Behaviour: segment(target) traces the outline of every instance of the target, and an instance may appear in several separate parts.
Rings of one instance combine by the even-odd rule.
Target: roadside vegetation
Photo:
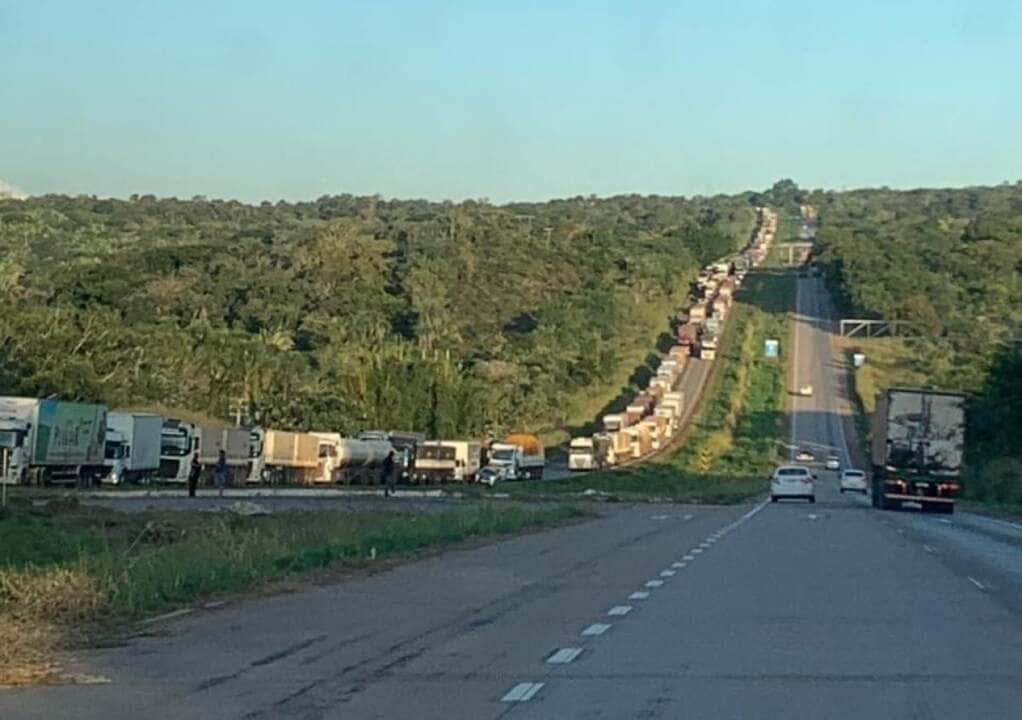
[[[565,479],[510,483],[500,488],[514,495],[545,496],[567,494],[610,495],[623,500],[643,499],[696,503],[737,503],[764,492],[767,477],[779,458],[786,425],[785,417],[787,342],[794,299],[794,278],[790,273],[759,272],[748,275],[726,325],[719,353],[704,393],[704,397],[678,449],[653,461],[606,472],[577,474]],[[780,340],[781,353],[777,359],[764,358],[764,341],[768,338]]]
[[[330,195],[311,202],[248,205],[234,201],[158,199],[149,195],[122,200],[54,195],[0,202],[0,324],[0,392],[101,401],[113,407],[162,408],[227,419],[241,402],[253,422],[284,429],[354,432],[369,428],[421,431],[438,438],[478,437],[515,430],[545,434],[591,417],[592,409],[616,398],[655,343],[678,298],[702,265],[743,245],[755,224],[753,194],[704,198],[640,197],[582,198],[494,206],[484,200],[456,203]]]
[[[588,516],[588,512],[573,506],[478,502],[427,511],[385,512],[295,511],[248,517],[231,514],[170,511],[126,514],[99,507],[79,506],[73,499],[55,499],[40,507],[19,499],[0,515],[0,685],[35,682],[59,675],[57,652],[87,639],[98,628],[114,628],[154,612],[166,610],[212,596],[249,590],[266,583],[321,569],[369,567],[375,562],[409,557],[419,552],[458,542],[547,527]]]
[[[866,353],[866,365],[856,371],[854,381],[861,411],[871,412],[876,392],[895,385],[933,387],[964,392],[969,396],[964,496],[973,502],[999,508],[1022,507],[1022,415],[1017,409],[1022,403],[1022,264],[1022,183],[995,187],[912,191],[864,190],[846,193],[816,192],[803,194],[803,199],[819,209],[819,262],[843,312],[858,317],[911,321],[911,339],[846,339],[846,349]],[[868,420],[858,419],[860,435],[865,431]]]

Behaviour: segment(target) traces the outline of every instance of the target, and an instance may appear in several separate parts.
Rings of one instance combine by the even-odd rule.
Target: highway
[[[605,505],[598,520],[446,554],[296,593],[249,600],[148,625],[146,634],[118,647],[79,653],[71,668],[109,682],[0,692],[0,717],[7,718],[393,718],[431,719],[566,718],[1019,718],[1022,709],[1022,526],[965,513],[949,517],[873,510],[864,498],[839,495],[834,474],[818,468],[817,503],[762,501],[731,507]],[[814,396],[792,399],[792,447],[810,446],[821,456],[831,447],[846,463],[850,461],[842,414],[847,412],[843,359],[832,350],[830,305],[819,279],[799,279],[792,386],[812,382]]]

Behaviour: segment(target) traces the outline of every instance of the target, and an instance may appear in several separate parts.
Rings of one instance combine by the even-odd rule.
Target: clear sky
[[[597,193],[703,194],[765,188],[782,176],[806,187],[989,185],[1022,177],[1022,0],[658,1],[585,2],[512,0],[367,1],[105,1],[4,0],[0,5],[0,177],[34,195],[47,192],[227,197],[245,200],[305,199],[345,192],[392,197],[530,199]]]

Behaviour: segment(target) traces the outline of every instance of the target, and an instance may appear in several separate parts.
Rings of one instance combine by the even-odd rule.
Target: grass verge
[[[705,391],[705,398],[692,420],[684,445],[671,455],[657,461],[606,472],[582,474],[563,479],[507,484],[500,489],[518,496],[548,496],[602,493],[628,500],[646,499],[698,503],[737,503],[764,491],[767,476],[777,460],[784,429],[786,341],[793,307],[794,277],[791,273],[750,273],[729,319],[719,355]],[[782,347],[779,359],[764,358],[762,349],[766,338],[780,339]]]
[[[375,559],[400,558],[451,543],[547,527],[586,516],[587,511],[572,506],[479,502],[438,511],[377,512],[296,511],[253,517],[185,511],[126,514],[67,501],[37,508],[26,502],[14,503],[0,518],[0,686],[41,681],[56,675],[55,655],[101,621],[106,623],[135,619],[152,612],[169,609],[213,594],[248,590],[266,582],[325,567],[361,567]]]

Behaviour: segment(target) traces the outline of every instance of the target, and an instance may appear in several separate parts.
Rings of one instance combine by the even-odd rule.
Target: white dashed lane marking
[[[967,578],[980,590],[985,590],[986,586],[978,580],[970,576]]]
[[[500,699],[503,702],[525,702],[532,699],[544,685],[544,683],[534,683],[524,682],[518,684]]]
[[[663,577],[671,577],[675,575],[677,573],[673,570],[664,570],[660,572],[660,576]]]
[[[936,550],[934,547],[924,543],[923,547],[926,552],[932,554],[936,552]]]
[[[694,555],[690,554],[686,554],[682,559],[685,561],[691,561],[695,559]]]
[[[641,600],[648,599],[651,594],[647,591],[637,591],[628,596],[628,600]]]
[[[675,562],[670,566],[673,568],[680,569],[686,567],[687,564],[684,562]]]
[[[664,584],[664,580],[650,580],[645,583],[645,587],[650,588],[656,588],[660,587]]]
[[[610,624],[602,623],[594,623],[582,631],[582,636],[597,636],[601,635],[608,630],[611,626]]]
[[[570,663],[576,659],[581,653],[583,649],[579,648],[570,647],[560,649],[557,651],[547,659],[547,664],[565,664]]]
[[[620,606],[615,606],[610,609],[607,614],[610,616],[623,616],[627,614],[632,610],[632,606],[622,605],[618,605]]]
[[[699,547],[698,547],[691,549],[690,553],[694,555],[699,554],[703,552],[703,548]]]

